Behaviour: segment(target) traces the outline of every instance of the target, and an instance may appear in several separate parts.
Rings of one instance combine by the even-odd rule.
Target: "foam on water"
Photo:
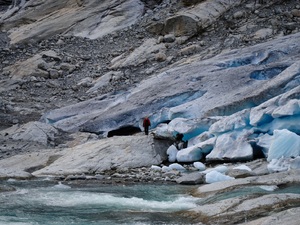
[[[164,211],[174,211],[193,208],[196,207],[197,201],[199,199],[188,196],[178,196],[173,199],[160,201],[154,200],[149,200],[137,197],[125,197],[121,195],[116,194],[102,193],[93,192],[71,191],[59,191],[35,192],[34,197],[29,193],[28,198],[33,198],[34,203],[47,206],[72,207],[107,207],[113,209],[111,210],[117,209],[141,211],[157,211],[155,212]]]
[[[187,194],[190,186],[184,187],[176,185],[172,186],[158,185],[115,185],[115,186],[87,184],[61,183],[52,182],[41,180],[30,182],[18,181],[8,182],[2,181],[3,186],[7,184],[16,188],[16,191],[0,193],[0,212],[0,225],[9,225],[14,224],[19,225],[40,225],[57,224],[64,225],[73,224],[77,225],[96,224],[108,225],[121,224],[128,224],[132,225],[141,224],[186,224],[187,219],[182,217],[178,212],[196,207],[200,200]]]
[[[272,192],[270,191],[274,191],[279,188],[277,187],[279,186],[274,185],[262,185],[258,187],[264,190]]]
[[[70,189],[71,187],[67,185],[65,185],[60,182],[58,182],[60,183],[56,185],[52,188],[61,189]]]

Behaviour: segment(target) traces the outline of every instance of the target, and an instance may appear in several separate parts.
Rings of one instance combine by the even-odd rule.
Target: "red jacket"
[[[147,127],[151,126],[151,122],[150,122],[149,118],[145,118],[143,121],[143,127]]]

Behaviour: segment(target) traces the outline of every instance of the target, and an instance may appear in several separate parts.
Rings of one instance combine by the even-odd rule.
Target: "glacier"
[[[151,121],[151,134],[158,138],[174,140],[176,134],[181,133],[188,146],[183,149],[176,149],[172,147],[166,149],[170,162],[191,163],[199,161],[248,161],[259,157],[263,157],[273,164],[282,157],[287,158],[299,156],[300,114],[300,64],[299,47],[300,34],[298,33],[253,46],[237,50],[226,51],[214,57],[202,60],[196,56],[190,62],[181,61],[145,80],[132,89],[112,95],[106,94],[69,106],[53,110],[43,115],[41,122],[49,123],[55,127],[67,132],[83,131],[105,136],[111,131],[128,127],[142,129],[142,118],[147,115]]]

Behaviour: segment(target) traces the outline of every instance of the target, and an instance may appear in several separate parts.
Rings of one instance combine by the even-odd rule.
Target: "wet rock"
[[[192,172],[194,173],[184,174],[179,178],[175,181],[179,184],[193,185],[200,184],[204,184],[205,182],[205,175],[201,173],[197,172]]]
[[[298,174],[299,170],[290,170],[290,171],[279,173],[270,174],[262,176],[253,176],[245,178],[230,180],[222,182],[222,185],[218,185],[221,183],[215,183],[204,185],[198,188],[194,195],[196,195],[200,197],[208,196],[213,194],[220,193],[225,191],[232,190],[251,185],[282,185],[288,183],[300,183],[300,175]]]
[[[300,209],[298,206],[297,208],[293,208],[284,210],[282,212],[272,213],[272,214],[265,217],[253,220],[253,221],[242,223],[244,225],[261,225],[265,224],[280,225],[285,224],[294,225],[298,225],[298,219],[300,211]]]
[[[219,223],[224,224],[241,223],[250,219],[254,218],[282,210],[287,206],[291,207],[295,207],[299,204],[300,198],[300,194],[271,194],[258,197],[247,197],[233,198],[219,201],[214,204],[209,204],[195,208],[189,213],[193,214],[194,213],[198,215],[197,221],[207,223]]]

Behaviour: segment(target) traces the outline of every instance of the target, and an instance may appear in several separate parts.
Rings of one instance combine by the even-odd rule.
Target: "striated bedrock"
[[[0,16],[0,23],[2,23],[2,29],[7,30],[12,43],[38,41],[57,34],[61,34],[84,37],[92,39],[96,39],[114,31],[122,29],[135,23],[138,18],[142,15],[145,6],[138,0],[106,1],[102,1],[100,5],[96,0],[90,1],[68,0],[56,1],[52,0],[48,1],[31,1],[22,1],[14,7],[12,7]]]

